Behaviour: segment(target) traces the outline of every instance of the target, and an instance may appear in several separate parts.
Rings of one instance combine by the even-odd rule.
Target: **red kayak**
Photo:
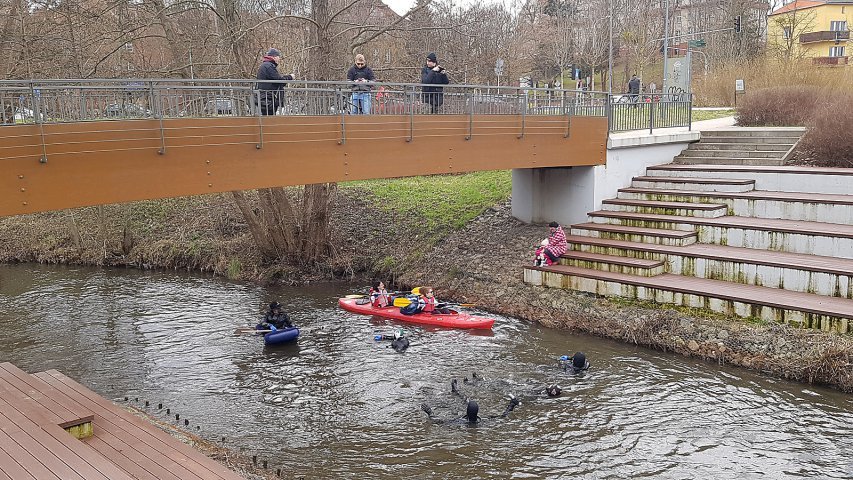
[[[365,315],[373,315],[397,320],[405,322],[427,325],[455,328],[478,329],[491,329],[494,323],[494,319],[474,316],[464,313],[455,312],[448,314],[419,313],[412,315],[407,315],[400,313],[400,308],[392,307],[377,308],[368,303],[361,305],[357,304],[357,299],[339,298],[339,306],[348,311]]]

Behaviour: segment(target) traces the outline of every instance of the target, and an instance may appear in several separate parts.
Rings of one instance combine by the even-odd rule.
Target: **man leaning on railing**
[[[257,87],[259,91],[258,98],[260,110],[263,115],[275,115],[282,102],[284,83],[259,82]],[[281,52],[277,49],[271,48],[263,58],[263,62],[259,68],[257,75],[257,80],[292,80],[295,78],[291,75],[282,75],[278,72],[277,68],[281,60]]]

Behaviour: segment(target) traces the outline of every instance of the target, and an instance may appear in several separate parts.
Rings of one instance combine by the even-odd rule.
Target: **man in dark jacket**
[[[258,82],[257,87],[259,91],[259,98],[261,113],[264,115],[274,115],[282,103],[284,83]],[[277,68],[281,60],[281,52],[275,48],[271,48],[263,58],[263,61],[257,73],[257,80],[294,80],[292,75],[280,75]]]
[[[434,53],[429,53],[426,58],[426,65],[422,68],[421,77],[421,84],[445,85],[450,83],[447,75],[445,69],[438,64],[436,54]],[[435,114],[443,103],[443,87],[438,86],[434,87],[423,87],[423,101],[430,105],[431,113]]]
[[[355,55],[355,63],[350,68],[347,73],[347,81],[356,82],[352,87],[352,114],[369,114],[371,107],[371,87],[369,83],[375,80],[374,74],[371,68],[366,65],[365,57],[361,54]]]
[[[293,326],[287,314],[282,311],[282,305],[277,302],[272,302],[269,307],[269,309],[259,327],[263,327],[263,329],[268,329],[273,330],[286,328],[290,328]]]
[[[631,101],[636,104],[639,98],[640,89],[641,83],[640,79],[634,73],[628,83],[628,92],[630,95]]]

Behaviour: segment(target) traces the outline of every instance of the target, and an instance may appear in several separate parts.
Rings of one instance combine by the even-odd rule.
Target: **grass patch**
[[[511,172],[506,170],[450,175],[423,176],[393,179],[383,179],[348,182],[339,184],[342,189],[358,188],[367,191],[371,197],[371,202],[383,211],[410,217],[414,234],[431,234],[442,233],[461,228],[488,208],[508,198],[511,193]]]
[[[710,120],[714,119],[727,117],[732,116],[736,113],[734,109],[718,110],[702,110],[692,109],[692,121],[695,122],[706,120]]]

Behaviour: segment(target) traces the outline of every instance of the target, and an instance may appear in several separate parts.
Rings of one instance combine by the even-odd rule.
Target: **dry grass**
[[[737,110],[737,124],[743,126],[806,126],[813,116],[813,111],[823,98],[823,92],[815,87],[803,86],[789,86],[768,88],[757,91],[743,99]]]
[[[790,63],[782,63],[777,60],[765,59],[758,59],[748,62],[723,66],[715,69],[707,76],[697,76],[694,81],[695,102],[696,106],[734,106],[734,97],[735,79],[745,80],[746,93],[737,97],[738,105],[755,92],[765,88],[796,85],[819,87],[831,91],[839,92],[850,91],[853,84],[853,68],[816,66],[808,60]]]

